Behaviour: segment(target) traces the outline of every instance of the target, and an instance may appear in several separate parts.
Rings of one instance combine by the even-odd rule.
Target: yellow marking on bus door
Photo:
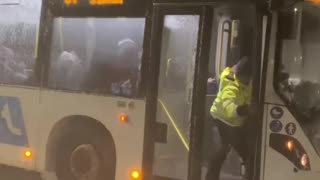
[[[189,146],[186,140],[183,136],[181,132],[175,122],[174,118],[173,118],[163,102],[159,99],[158,100],[163,108],[169,119],[174,128],[183,144],[188,152],[189,150]]]

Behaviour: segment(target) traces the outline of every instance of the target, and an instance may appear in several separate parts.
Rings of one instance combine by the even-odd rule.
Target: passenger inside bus
[[[55,86],[61,87],[65,87],[69,89],[78,90],[82,84],[84,71],[85,71],[84,66],[82,61],[79,57],[76,52],[72,51],[71,52],[65,51],[63,51],[58,58],[57,61],[52,64],[52,68],[54,72]]]
[[[28,76],[24,62],[18,60],[13,50],[2,45],[0,45],[0,78],[2,83],[24,84],[25,84],[29,77]]]
[[[117,52],[113,55],[106,57],[96,56],[94,55],[90,70],[89,71],[89,76],[86,82],[89,83],[85,86],[96,89],[94,91],[110,93],[116,95],[126,96],[130,97],[135,94],[139,77],[140,53],[140,49],[138,45],[134,41],[130,39],[124,39],[119,41],[117,47]]]

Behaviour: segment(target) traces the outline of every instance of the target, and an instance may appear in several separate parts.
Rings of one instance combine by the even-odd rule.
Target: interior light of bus
[[[134,170],[132,171],[130,177],[131,175],[131,180],[141,180],[141,175],[140,171],[136,170]]]
[[[297,12],[298,10],[298,8],[294,8],[294,12]]]
[[[294,143],[292,141],[288,141],[286,144],[287,149],[291,152],[293,151],[294,147]]]
[[[122,123],[126,123],[128,120],[128,118],[126,114],[120,114],[119,117],[119,121]]]
[[[111,5],[121,5],[123,4],[123,0],[89,0],[90,5],[96,6]]]
[[[301,165],[305,168],[307,167],[308,163],[309,159],[308,161],[308,157],[305,153],[301,158],[301,162],[300,160]]]
[[[28,150],[24,151],[24,156],[27,160],[28,159],[32,158],[32,152],[33,151]]]

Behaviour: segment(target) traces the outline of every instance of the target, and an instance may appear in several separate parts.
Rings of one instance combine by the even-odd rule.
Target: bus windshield
[[[281,45],[277,47],[278,53],[277,57],[280,62],[276,74],[276,80],[277,90],[285,100],[293,112],[293,113],[300,122],[301,126],[318,152],[320,154],[320,70],[319,72],[320,63],[319,59],[320,55],[320,9],[318,6],[308,3],[298,3],[293,7],[279,14],[279,23],[278,31],[279,35],[277,41]]]

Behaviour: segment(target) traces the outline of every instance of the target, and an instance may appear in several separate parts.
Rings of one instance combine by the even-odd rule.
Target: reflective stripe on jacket
[[[246,85],[241,83],[236,77],[232,71],[232,69],[228,67],[221,73],[220,78],[219,92],[211,108],[210,112],[213,117],[222,121],[228,125],[232,127],[238,127],[244,125],[244,120],[248,117],[242,117],[237,114],[237,107],[242,105],[249,104],[251,100],[251,89],[250,85]]]

